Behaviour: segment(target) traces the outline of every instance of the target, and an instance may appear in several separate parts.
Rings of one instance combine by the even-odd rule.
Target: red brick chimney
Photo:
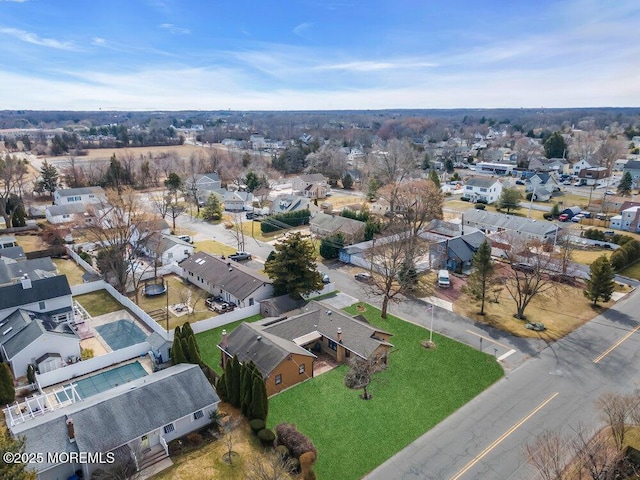
[[[337,332],[337,341],[338,343],[342,343],[342,331],[340,327],[338,327]]]
[[[75,433],[74,426],[73,422],[71,418],[68,418],[66,422],[67,427],[67,431],[70,443],[74,443],[75,441]]]
[[[228,338],[226,329],[223,329],[222,334],[222,336],[220,344],[221,348],[226,349],[228,345]]]

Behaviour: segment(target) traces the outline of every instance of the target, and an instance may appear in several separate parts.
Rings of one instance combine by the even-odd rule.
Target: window
[[[171,423],[163,427],[165,428],[163,429],[165,434],[168,434],[174,431],[175,431],[175,427],[174,427],[173,423]]]
[[[487,188],[480,188],[480,191],[483,192],[487,192]]]
[[[170,261],[173,257],[173,253],[172,252],[168,252],[168,258]]]
[[[328,340],[328,348],[330,348],[332,350],[337,351],[337,343],[331,340]]]
[[[204,415],[203,411],[202,410],[198,410],[200,411],[197,411],[193,414],[194,420],[197,420],[203,417]]]
[[[282,383],[282,378],[281,374],[279,374],[275,376],[275,384],[278,385]]]
[[[39,304],[39,308],[40,310],[44,310],[46,308],[45,303],[45,301],[40,301]]]
[[[299,366],[299,374],[303,374],[305,371],[305,366],[306,365],[302,364],[300,365]]]

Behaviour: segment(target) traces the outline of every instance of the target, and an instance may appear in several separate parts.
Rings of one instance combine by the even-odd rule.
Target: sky
[[[299,110],[473,108],[640,107],[640,0],[495,1],[483,0],[97,0],[0,0],[0,109],[63,110]]]

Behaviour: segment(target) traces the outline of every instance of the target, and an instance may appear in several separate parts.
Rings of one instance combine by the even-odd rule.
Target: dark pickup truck
[[[247,252],[235,252],[237,253],[228,256],[229,259],[236,261],[246,261],[251,260],[251,256],[252,255]]]

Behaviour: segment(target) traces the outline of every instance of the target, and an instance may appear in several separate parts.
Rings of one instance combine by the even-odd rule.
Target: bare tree
[[[607,174],[610,175],[616,160],[623,157],[627,151],[626,142],[611,136],[608,136],[595,153],[595,157],[598,161],[599,165],[607,169]]]
[[[395,213],[395,200],[397,197],[397,191],[404,179],[408,177],[409,173],[415,169],[419,162],[419,155],[417,151],[408,140],[401,141],[397,140],[391,140],[387,145],[385,151],[381,151],[377,156],[376,169],[376,175],[384,185],[393,185],[387,195],[389,197],[391,211]]]
[[[233,464],[233,459],[236,454],[233,450],[233,448],[237,440],[237,433],[236,431],[242,420],[238,417],[229,417],[225,422],[220,425],[220,432],[217,434],[222,441],[226,449],[226,453],[224,454],[223,459],[230,464]]]
[[[615,467],[621,459],[622,455],[604,432],[598,432],[578,426],[580,427],[574,429],[575,434],[571,442],[572,447],[575,453],[575,466],[578,471],[579,478],[583,478],[582,475],[586,475],[592,480],[613,480],[615,477]]]
[[[153,233],[148,227],[152,218],[140,208],[137,194],[131,188],[122,188],[120,193],[116,190],[106,189],[106,199],[89,207],[87,222],[78,227],[84,227],[87,237],[101,246],[103,250],[98,254],[98,264],[103,274],[113,282],[116,289],[121,293],[126,293],[128,280],[132,272],[131,266],[136,255],[136,245],[144,240]]]
[[[254,455],[248,460],[247,471],[249,478],[256,480],[291,480],[291,473],[295,468],[295,464],[293,460],[288,457],[279,454],[275,452],[266,452],[265,457]]]
[[[175,234],[176,226],[176,219],[186,211],[186,206],[182,202],[172,201],[168,206],[167,210],[167,214],[172,222],[172,230]]]
[[[562,480],[567,477],[565,474],[565,463],[572,455],[568,438],[557,431],[545,431],[534,438],[532,442],[525,445],[524,451],[527,462],[534,466],[543,480]]]
[[[444,198],[439,188],[430,180],[421,179],[419,180],[412,180],[396,184],[396,181],[385,186],[378,191],[378,195],[386,200],[390,203],[395,203],[395,207],[400,222],[406,225],[412,235],[416,237],[422,228],[429,222],[434,219],[443,219],[443,214],[442,209]]]
[[[589,160],[597,150],[599,142],[598,138],[591,132],[587,131],[573,132],[569,146],[570,157],[580,160]]]
[[[113,456],[113,462],[105,469],[100,468],[92,473],[91,480],[136,480],[141,478],[141,471],[139,471],[139,465],[144,457],[141,446],[139,441],[132,447],[125,445],[120,447],[111,452]]]
[[[550,290],[556,286],[549,275],[549,271],[553,271],[553,260],[551,256],[543,252],[543,245],[536,241],[523,242],[511,235],[510,250],[506,252],[507,258],[511,263],[512,267],[505,280],[505,288],[516,304],[516,312],[513,317],[525,320],[525,310],[535,296]]]
[[[635,404],[634,398],[628,395],[609,393],[605,393],[597,399],[596,404],[610,429],[611,436],[618,451],[623,451],[625,437],[631,426],[628,421]]]
[[[558,233],[556,242],[557,250],[554,254],[554,262],[556,265],[555,271],[559,272],[564,278],[574,275],[576,273],[573,261],[573,256],[576,249],[576,244],[572,241],[571,236],[568,231],[563,230]]]
[[[170,205],[172,201],[172,195],[167,188],[161,190],[152,192],[149,195],[153,208],[161,217],[162,219],[166,218]]]
[[[367,389],[371,384],[374,374],[386,369],[387,365],[386,360],[386,356],[379,354],[373,354],[365,359],[355,355],[349,362],[349,370],[345,376],[344,381],[345,386],[351,389],[363,389],[363,393],[360,397],[365,400],[371,399],[372,395]]]
[[[237,251],[245,251],[245,236],[242,223],[242,212],[237,212],[234,214],[234,218],[232,232],[236,240],[237,246]]]
[[[2,184],[2,188],[0,191],[0,214],[4,218],[6,226],[9,227],[12,225],[12,214],[8,212],[7,205],[12,194],[18,195],[18,188],[22,183],[23,179],[28,172],[26,160],[11,156],[7,154],[4,158],[0,157],[0,181]]]

